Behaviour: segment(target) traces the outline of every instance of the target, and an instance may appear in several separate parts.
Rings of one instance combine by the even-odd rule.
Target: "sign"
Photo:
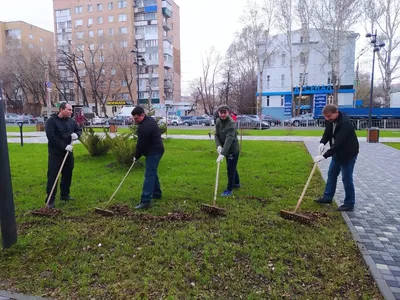
[[[50,82],[46,82],[46,88],[50,88],[51,90],[52,86],[52,83]]]
[[[128,104],[126,100],[110,100],[112,101],[107,101],[106,104],[108,106],[120,106],[131,105],[129,104]]]
[[[285,95],[284,98],[284,116],[292,116],[292,96],[290,95]]]
[[[325,94],[317,94],[319,95],[314,95],[314,117],[321,115],[322,115],[322,110],[325,106],[327,103],[327,95]]]
[[[314,85],[312,86],[303,86],[302,91],[303,92],[326,92],[327,94],[332,93],[333,93],[333,86],[329,85],[322,85],[316,86],[318,85]],[[294,93],[300,93],[300,87],[294,87]]]

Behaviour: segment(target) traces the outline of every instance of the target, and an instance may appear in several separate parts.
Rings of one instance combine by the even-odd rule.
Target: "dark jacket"
[[[71,135],[72,133],[76,133],[80,137],[82,133],[82,129],[78,125],[74,119],[70,118],[59,118],[58,115],[52,115],[46,122],[45,129],[46,127],[46,134],[48,141],[48,148],[49,154],[60,155],[62,156],[65,155],[66,151],[65,149],[67,145],[71,144],[72,140]]]
[[[235,123],[230,116],[226,116],[228,117],[224,121],[220,118],[217,119],[216,124],[215,141],[217,146],[221,146],[222,148],[221,154],[225,155],[231,154],[235,154],[239,153],[239,146],[237,136],[236,124]]]
[[[325,124],[325,130],[320,143],[327,144],[325,143],[329,142],[331,148],[322,155],[326,158],[336,155],[338,162],[344,163],[358,155],[359,151],[359,143],[356,134],[355,130],[351,121],[347,115],[339,111],[335,132],[333,135],[333,123],[326,121]],[[332,145],[332,138],[334,138],[334,142]]]
[[[161,136],[161,132],[155,120],[151,117],[145,116],[141,123],[138,126],[138,139],[136,147],[135,158],[138,159],[143,155],[146,156],[152,155],[163,154],[164,152],[164,148]]]

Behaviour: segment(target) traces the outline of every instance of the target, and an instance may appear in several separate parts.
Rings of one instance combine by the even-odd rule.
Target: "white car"
[[[180,117],[176,116],[170,116],[168,119],[168,125],[177,126],[182,125],[183,123],[183,122]]]

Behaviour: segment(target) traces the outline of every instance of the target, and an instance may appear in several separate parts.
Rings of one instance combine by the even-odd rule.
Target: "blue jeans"
[[[240,184],[240,180],[239,175],[237,171],[237,166],[239,155],[239,153],[235,154],[230,154],[226,155],[228,181],[227,190],[232,191],[234,186],[234,185],[238,185]]]
[[[329,168],[328,173],[328,177],[323,198],[328,200],[332,200],[334,196],[336,190],[337,182],[337,178],[340,172],[342,173],[342,181],[344,186],[345,194],[344,205],[354,206],[355,202],[355,192],[353,180],[353,172],[357,156],[344,163],[339,163],[335,155],[333,156]]]
[[[162,154],[158,154],[156,155],[150,155],[146,157],[146,166],[144,182],[142,192],[141,198],[141,202],[151,202],[152,198],[161,198],[162,192],[160,188],[160,184],[159,179],[157,172],[158,166],[162,156]]]

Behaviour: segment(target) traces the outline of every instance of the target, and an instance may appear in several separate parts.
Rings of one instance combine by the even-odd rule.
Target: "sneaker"
[[[233,195],[232,191],[226,190],[219,196],[224,197],[228,197],[233,196]]]
[[[232,187],[235,189],[237,189],[241,188],[241,184],[236,184]]]
[[[61,200],[66,201],[75,200],[75,198],[74,198],[69,195],[65,196],[61,196],[60,199]]]
[[[355,206],[351,205],[344,204],[342,205],[337,208],[337,211],[351,211],[355,208],[353,207]]]
[[[320,198],[318,199],[313,201],[320,204],[330,204],[334,201],[328,199]]]
[[[152,207],[151,202],[141,202],[134,208],[138,210],[145,209],[147,209],[151,207],[151,205]]]

